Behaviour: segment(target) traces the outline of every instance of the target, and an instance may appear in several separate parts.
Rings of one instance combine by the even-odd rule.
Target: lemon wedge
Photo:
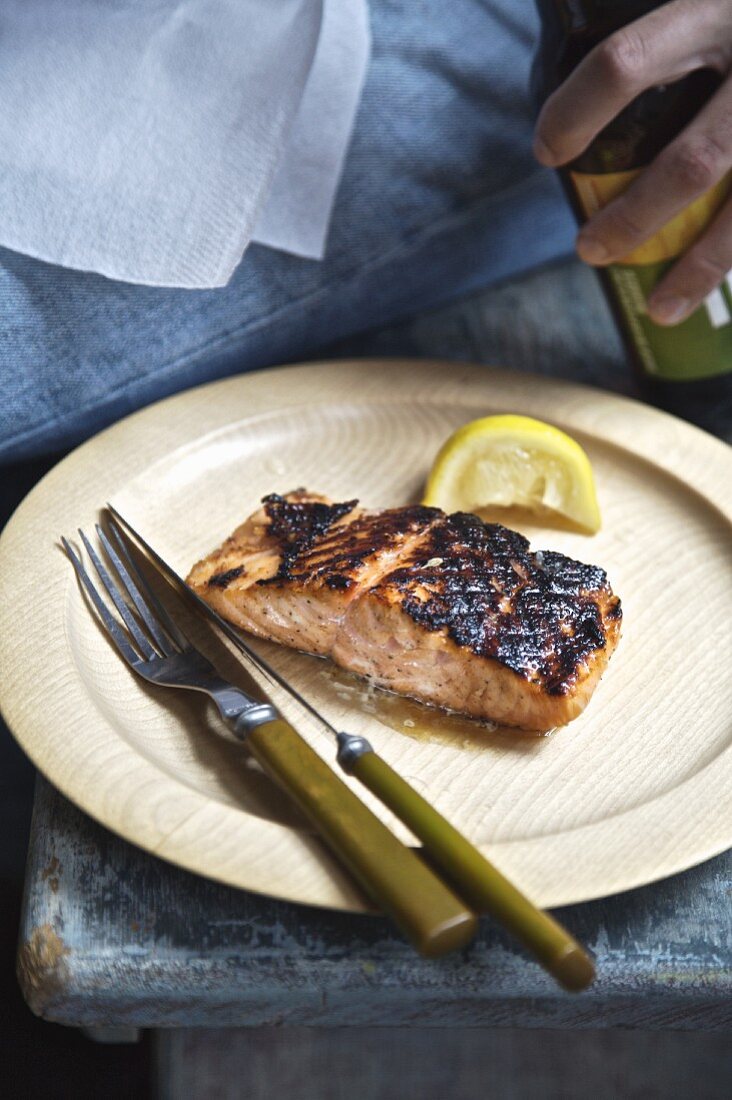
[[[423,503],[449,512],[458,511],[472,512],[491,506],[523,508],[533,513],[558,513],[585,532],[594,534],[600,529],[601,521],[591,464],[585,452],[576,441],[556,427],[535,419],[518,415],[498,415],[475,420],[461,427],[442,446],[430,471]]]

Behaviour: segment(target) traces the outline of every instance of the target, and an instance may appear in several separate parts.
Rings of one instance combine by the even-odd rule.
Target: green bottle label
[[[612,264],[606,269],[621,313],[647,374],[671,381],[689,381],[713,377],[732,372],[732,284],[729,278],[706,298],[703,304],[685,321],[672,327],[655,325],[647,315],[646,304],[652,291],[677,258],[697,237],[714,216],[729,194],[730,180],[729,176],[681,212],[650,239],[622,259],[623,263]],[[579,203],[588,218],[627,188],[641,170],[633,170],[596,174],[572,172],[571,177]]]
[[[660,326],[651,321],[645,312],[647,298],[671,264],[667,262],[640,266],[615,264],[608,267],[607,272],[615,290],[618,304],[633,338],[634,345],[648,375],[671,381],[689,381],[719,376],[732,371],[732,294],[726,281],[686,320],[672,327]]]

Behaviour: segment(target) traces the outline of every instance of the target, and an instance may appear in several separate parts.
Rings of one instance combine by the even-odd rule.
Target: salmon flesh
[[[339,503],[302,489],[282,496],[272,494],[219,548],[192,568],[187,583],[225,619],[249,632],[302,651],[323,656],[389,690],[472,717],[534,730],[545,730],[571,721],[583,711],[617,643],[622,612],[603,570],[551,551],[531,552],[526,537],[467,513],[445,514],[442,510],[414,505],[377,511],[362,510],[355,499]]]

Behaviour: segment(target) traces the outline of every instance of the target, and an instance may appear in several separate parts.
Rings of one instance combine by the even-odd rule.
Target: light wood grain
[[[128,839],[180,865],[237,886],[313,904],[361,910],[363,901],[241,750],[225,745],[201,728],[216,721],[207,710],[141,686],[121,664],[95,627],[56,540],[92,523],[100,506],[109,498],[182,573],[227,534],[264,493],[304,486],[338,497],[359,496],[367,505],[384,506],[417,499],[435,450],[451,430],[475,416],[508,410],[546,418],[577,437],[593,459],[604,520],[603,531],[591,539],[566,531],[524,526],[535,548],[555,548],[606,568],[625,611],[623,639],[585,715],[547,740],[444,735],[426,741],[354,689],[333,677],[325,663],[266,645],[265,654],[339,726],[368,734],[383,755],[541,905],[569,903],[625,889],[680,870],[728,847],[732,841],[731,726],[732,577],[729,555],[732,502],[732,461],[728,448],[706,434],[636,403],[570,385],[458,363],[365,362],[278,368],[190,391],[130,417],[71,454],[27,498],[0,540],[0,650],[3,712],[23,747],[46,775],[85,810]],[[289,714],[320,754],[332,760],[334,747],[293,708]]]

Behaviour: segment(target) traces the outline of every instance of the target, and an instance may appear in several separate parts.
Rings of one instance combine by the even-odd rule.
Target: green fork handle
[[[340,733],[338,759],[345,772],[353,775],[401,820],[422,843],[432,865],[438,868],[473,910],[489,914],[517,937],[542,965],[565,989],[577,991],[587,988],[595,977],[594,964],[585,950],[558,922],[533,904],[515,887],[457,830],[374,751],[366,739]]]
[[[259,724],[248,734],[247,743],[253,755],[264,768],[289,794],[365,891],[396,923],[421,954],[432,958],[463,946],[473,938],[477,929],[477,919],[455,892],[430,869],[415,850],[403,844],[369,809],[290,725],[283,718]]]

